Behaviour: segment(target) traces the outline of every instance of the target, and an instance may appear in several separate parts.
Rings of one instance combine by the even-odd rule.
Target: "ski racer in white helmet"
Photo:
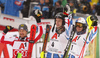
[[[86,32],[87,25],[86,20],[83,18],[81,17],[77,19],[75,23],[76,29],[77,34],[84,34],[85,30]]]
[[[97,33],[97,26],[94,26],[92,30],[89,32],[87,21],[82,17],[81,17],[77,19],[75,23],[75,30],[76,30],[74,34],[73,38],[71,42],[71,44],[68,55],[69,55],[69,58],[84,58],[86,50],[89,44],[89,42],[91,42],[93,40]],[[70,35],[71,35],[71,34],[70,33]]]

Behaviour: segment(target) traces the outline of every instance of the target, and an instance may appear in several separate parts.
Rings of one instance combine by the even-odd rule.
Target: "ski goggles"
[[[81,28],[82,26],[83,28],[83,24],[81,23],[76,23],[75,26],[77,26]]]

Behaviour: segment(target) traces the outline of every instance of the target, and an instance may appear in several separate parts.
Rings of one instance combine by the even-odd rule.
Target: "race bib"
[[[13,57],[16,57],[17,53],[21,53],[22,55],[22,57],[27,57],[27,54],[29,42],[17,41],[15,41],[13,47]]]
[[[60,50],[59,45],[60,47],[59,42],[60,41],[51,39],[48,51],[57,52],[55,53],[60,53],[62,52],[58,50]]]

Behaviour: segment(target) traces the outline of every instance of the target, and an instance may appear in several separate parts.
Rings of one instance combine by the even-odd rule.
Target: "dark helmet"
[[[90,18],[92,22],[92,26],[97,26],[98,18],[94,15],[93,14]]]
[[[65,25],[65,19],[64,21],[65,16],[64,16],[63,12],[59,12],[61,13],[57,13],[55,16],[54,27],[53,25],[52,31],[53,33],[55,26],[56,22],[56,18],[61,18],[63,20],[62,25],[62,26]]]
[[[23,29],[27,31],[28,33],[28,30],[27,25],[23,24],[20,24],[18,30]]]
[[[62,25],[65,25],[65,21],[64,18],[65,18],[63,13],[61,11],[59,14],[58,12],[55,16],[55,25],[56,23],[56,18],[61,18],[63,20]]]

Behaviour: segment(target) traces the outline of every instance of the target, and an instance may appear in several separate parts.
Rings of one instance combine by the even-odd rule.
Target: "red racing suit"
[[[25,37],[24,40],[20,40],[22,39],[19,37],[15,37],[5,38],[5,35],[7,34],[3,33],[2,32],[1,42],[3,43],[12,45],[13,49],[13,57],[11,58],[16,58],[17,53],[21,53],[22,54],[22,58],[27,58],[27,54],[29,42],[29,37]],[[42,24],[40,24],[37,29],[38,29],[38,33],[37,31],[34,41],[35,44],[39,39],[40,39],[43,33],[43,29],[41,25]]]

